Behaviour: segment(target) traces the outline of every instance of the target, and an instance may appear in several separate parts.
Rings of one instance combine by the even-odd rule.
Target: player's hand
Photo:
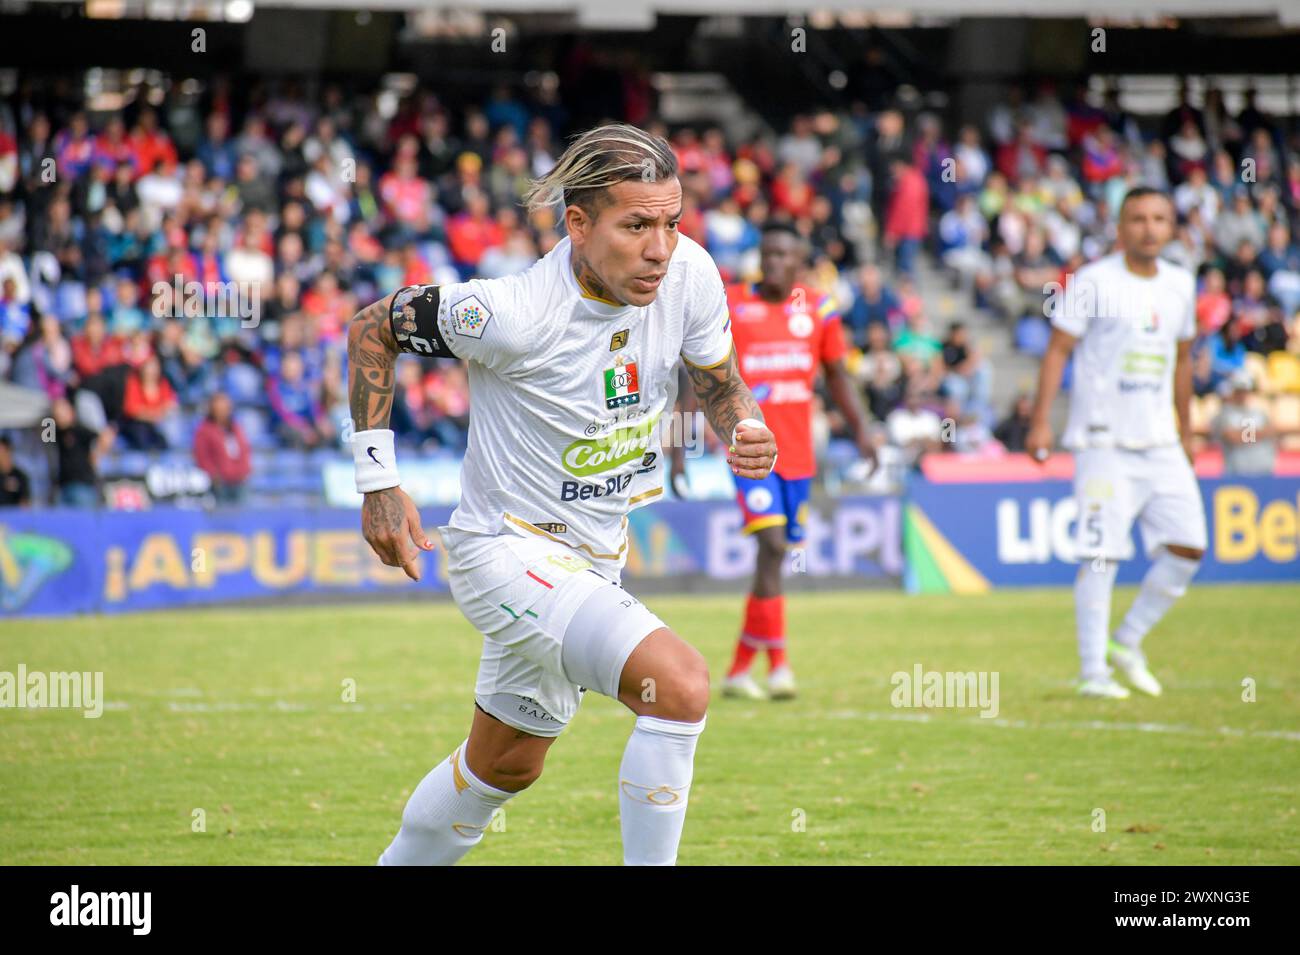
[[[1039,462],[1045,462],[1051,452],[1053,444],[1053,435],[1050,425],[1045,423],[1038,423],[1032,425],[1026,438],[1025,447],[1026,452]]]
[[[670,472],[670,481],[673,493],[679,499],[688,501],[691,497],[691,489],[689,480],[684,469],[673,468]]]
[[[420,580],[419,550],[433,550],[433,545],[423,530],[416,505],[399,486],[365,494],[362,509],[362,529],[364,538],[385,565],[402,568],[411,580]]]
[[[728,449],[727,462],[737,476],[755,479],[761,479],[767,477],[773,469],[777,454],[777,447],[773,433],[763,424],[755,422],[737,424],[734,433],[735,443]]]
[[[878,465],[878,455],[874,444],[868,435],[864,433],[858,436],[856,443],[858,452],[862,461],[867,465],[862,474],[864,479],[874,473]]]

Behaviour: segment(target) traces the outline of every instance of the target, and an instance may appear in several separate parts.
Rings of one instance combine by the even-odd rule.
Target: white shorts
[[[1126,561],[1134,556],[1131,533],[1135,519],[1140,524],[1145,551],[1149,558],[1163,545],[1175,545],[1204,550],[1207,546],[1207,529],[1199,484],[1180,444],[1140,450],[1094,448],[1075,451],[1074,489],[1079,512],[1076,535],[1077,556],[1081,561],[1098,557]]]
[[[447,573],[451,593],[462,613],[485,638],[475,691],[477,705],[504,723],[536,736],[558,736],[576,712],[587,687],[617,699],[622,667],[640,641],[665,624],[618,583],[598,573],[591,562],[566,545],[543,538],[471,533],[446,526],[438,528],[447,554]]]

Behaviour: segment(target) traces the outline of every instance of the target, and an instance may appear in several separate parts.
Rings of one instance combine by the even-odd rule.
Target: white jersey
[[[1173,382],[1178,343],[1196,337],[1195,282],[1192,272],[1158,259],[1156,276],[1146,278],[1133,274],[1126,266],[1121,251],[1081,268],[1070,278],[1052,313],[1052,325],[1080,339],[1075,351],[1069,415],[1061,444],[1070,449],[1111,447],[1141,449],[1178,443],[1179,435],[1173,400]]]
[[[454,356],[469,360],[470,420],[467,449],[461,471],[461,498],[448,526],[468,531],[543,536],[571,546],[592,560],[621,568],[627,559],[627,512],[662,495],[665,466],[659,423],[672,415],[679,356],[701,367],[720,365],[733,349],[725,288],[716,265],[704,249],[683,234],[679,240],[653,303],[644,307],[611,305],[585,296],[572,271],[568,237],[526,271],[507,277],[442,286],[439,291],[438,328]]]

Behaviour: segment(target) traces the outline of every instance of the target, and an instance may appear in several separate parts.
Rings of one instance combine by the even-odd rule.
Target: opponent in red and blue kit
[[[737,498],[744,516],[744,533],[754,535],[758,543],[755,573],[734,658],[722,689],[725,695],[760,699],[764,694],[749,674],[754,655],[765,648],[769,658],[768,693],[775,699],[795,696],[794,676],[786,658],[786,630],[781,575],[787,545],[803,545],[807,503],[816,466],[812,438],[813,388],[818,368],[824,372],[830,397],[841,411],[863,456],[874,462],[875,455],[866,431],[867,420],[843,361],[847,349],[841,328],[841,317],[832,298],[796,282],[808,261],[808,242],[788,225],[769,225],[764,231],[760,247],[761,282],[731,285],[727,292],[733,337],[742,376],[759,403],[767,425],[776,437],[779,454],[773,472],[763,479],[736,478]]]

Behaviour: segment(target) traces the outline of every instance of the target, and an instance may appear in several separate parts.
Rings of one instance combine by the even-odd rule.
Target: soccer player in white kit
[[[568,236],[524,273],[498,279],[404,288],[357,314],[349,326],[350,404],[356,430],[352,440],[365,538],[384,562],[418,577],[418,549],[431,550],[413,501],[400,489],[389,419],[398,352],[468,359],[471,412],[460,503],[440,533],[446,553],[449,588],[458,606],[484,638],[469,737],[416,786],[380,864],[453,864],[480,840],[496,809],[539,777],[546,752],[575,713],[586,688],[617,698],[637,715],[617,778],[625,864],[674,864],[710,691],[705,659],[619,584],[628,549],[627,511],[661,496],[664,467],[659,418],[672,413],[677,360],[686,360],[703,415],[729,446],[728,462],[738,476],[765,477],[775,464],[776,444],[737,368],[722,277],[705,250],[676,231],[683,205],[675,157],[662,138],[616,123],[579,136],[528,197],[534,207],[562,200]]]
[[[1148,668],[1141,641],[1189,586],[1208,543],[1200,489],[1191,466],[1190,402],[1192,393],[1191,345],[1196,333],[1194,276],[1158,256],[1173,235],[1173,207],[1167,195],[1142,186],[1127,193],[1119,211],[1118,251],[1080,269],[1071,277],[1052,317],[1052,335],[1042,363],[1033,421],[1025,447],[1041,461],[1052,447],[1050,409],[1060,386],[1063,368],[1073,351],[1075,360],[1068,421],[1061,443],[1074,452],[1078,569],[1075,585],[1076,624],[1081,666],[1078,693],[1090,697],[1125,698],[1129,691],[1114,679],[1107,662],[1113,663],[1136,689],[1157,697],[1162,686]],[[1131,528],[1137,519],[1151,564],[1134,602],[1112,637],[1109,627],[1116,562],[1132,558]]]

